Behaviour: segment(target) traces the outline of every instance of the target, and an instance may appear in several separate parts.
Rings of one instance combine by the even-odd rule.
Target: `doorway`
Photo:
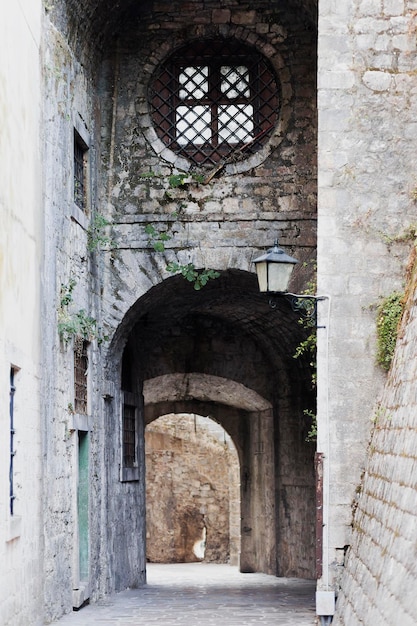
[[[238,454],[231,438],[221,426],[208,417],[192,414],[168,414],[148,424],[145,431],[146,487],[147,561],[157,563],[202,562],[238,565],[240,548],[240,475]]]

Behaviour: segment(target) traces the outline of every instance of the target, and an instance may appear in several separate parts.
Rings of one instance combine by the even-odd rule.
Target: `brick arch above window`
[[[207,37],[192,41],[173,50],[166,45],[151,53],[149,61],[159,60],[158,66],[149,72],[151,63],[147,64],[148,90],[143,101],[141,96],[138,101],[139,122],[146,138],[154,150],[161,158],[185,171],[194,166],[210,167],[226,162],[224,169],[229,174],[246,171],[261,164],[282,140],[290,114],[290,101],[292,96],[291,77],[281,57],[274,48],[259,37],[249,45],[244,38],[240,39],[232,30],[226,38]]]

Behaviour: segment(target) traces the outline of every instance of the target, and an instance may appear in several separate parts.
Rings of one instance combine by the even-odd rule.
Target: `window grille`
[[[157,134],[167,147],[198,164],[212,165],[224,159],[242,158],[256,152],[269,138],[278,120],[280,99],[277,79],[267,59],[254,49],[234,40],[207,40],[194,43],[175,52],[158,70],[152,82],[149,97],[153,121]]]
[[[74,162],[73,166],[74,184],[74,202],[83,212],[86,208],[86,160],[87,148],[78,133],[74,130]]]
[[[10,370],[10,402],[9,406],[10,428],[10,454],[9,477],[9,490],[10,514],[14,516],[14,502],[16,497],[14,490],[14,459],[16,452],[15,453],[14,442],[15,431],[14,424],[14,397],[16,389],[14,382],[15,371],[13,367]]]
[[[123,465],[127,468],[133,468],[137,466],[137,438],[136,415],[136,407],[125,403],[123,406]]]
[[[87,375],[88,367],[88,341],[78,341],[74,350],[74,409],[75,413],[87,415],[88,385]]]

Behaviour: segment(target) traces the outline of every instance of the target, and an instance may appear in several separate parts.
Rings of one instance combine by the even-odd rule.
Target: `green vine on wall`
[[[92,218],[88,229],[87,230],[87,248],[89,252],[106,248],[113,244],[112,238],[107,235],[105,231],[106,227],[112,225],[101,213],[96,213]]]
[[[379,305],[377,311],[377,348],[376,361],[384,370],[388,371],[391,365],[397,340],[399,324],[401,319],[404,308],[404,294],[396,291],[385,298]]]
[[[206,285],[208,281],[218,278],[220,274],[218,271],[208,268],[197,269],[193,263],[183,264],[176,262],[170,262],[166,267],[167,271],[172,274],[178,274],[182,275],[184,279],[193,284],[194,290],[199,290]],[[161,253],[165,251],[165,243],[172,238],[166,231],[158,230],[153,224],[146,224],[145,229],[149,243],[155,251]],[[194,173],[181,172],[172,175],[167,178],[169,188],[174,189],[184,187],[191,183],[200,183],[204,182],[204,176]],[[165,178],[151,171],[141,174],[141,178],[149,181],[155,178]],[[171,213],[171,217],[177,218],[185,204],[181,201],[176,212]],[[165,192],[165,196],[170,202],[174,199],[169,190]]]
[[[69,307],[73,300],[73,291],[76,285],[76,281],[72,278],[67,285],[61,284],[60,299],[60,305],[58,311],[58,332],[61,340],[65,345],[72,339],[80,338],[83,340],[90,341],[97,339],[99,343],[109,338],[102,334],[97,325],[96,319],[88,315],[84,309],[80,309],[75,312],[70,312]]]
[[[167,271],[173,274],[176,274],[180,273],[185,279],[193,284],[195,290],[199,290],[206,285],[208,281],[219,277],[220,273],[212,269],[196,269],[193,263],[189,263],[185,265],[172,262],[167,265]]]
[[[307,357],[312,372],[311,377],[311,387],[314,391],[317,386],[317,331],[315,317],[298,320],[300,325],[306,330],[307,334],[306,338],[298,344],[293,357],[295,359],[303,357]],[[315,411],[307,408],[303,410],[303,415],[310,419],[311,423],[310,428],[305,440],[308,442],[313,442],[317,440],[317,415]],[[316,274],[317,268],[314,262],[314,278],[309,281],[303,295],[312,295],[316,293]]]

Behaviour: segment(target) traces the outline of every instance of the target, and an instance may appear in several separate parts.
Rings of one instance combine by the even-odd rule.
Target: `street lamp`
[[[276,308],[277,304],[277,299],[283,297],[289,302],[293,310],[299,313],[306,319],[312,320],[316,321],[317,313],[317,302],[325,297],[308,294],[295,294],[288,292],[288,287],[292,272],[295,266],[299,261],[285,253],[278,245],[278,240],[275,240],[274,246],[261,256],[253,260],[257,275],[260,293],[267,293],[271,295],[269,302],[271,308]]]
[[[298,263],[298,260],[286,254],[282,249],[278,247],[278,240],[275,240],[274,246],[267,251],[267,253],[260,256],[253,261],[256,267],[260,293],[284,293],[288,291],[288,286],[294,266]]]

